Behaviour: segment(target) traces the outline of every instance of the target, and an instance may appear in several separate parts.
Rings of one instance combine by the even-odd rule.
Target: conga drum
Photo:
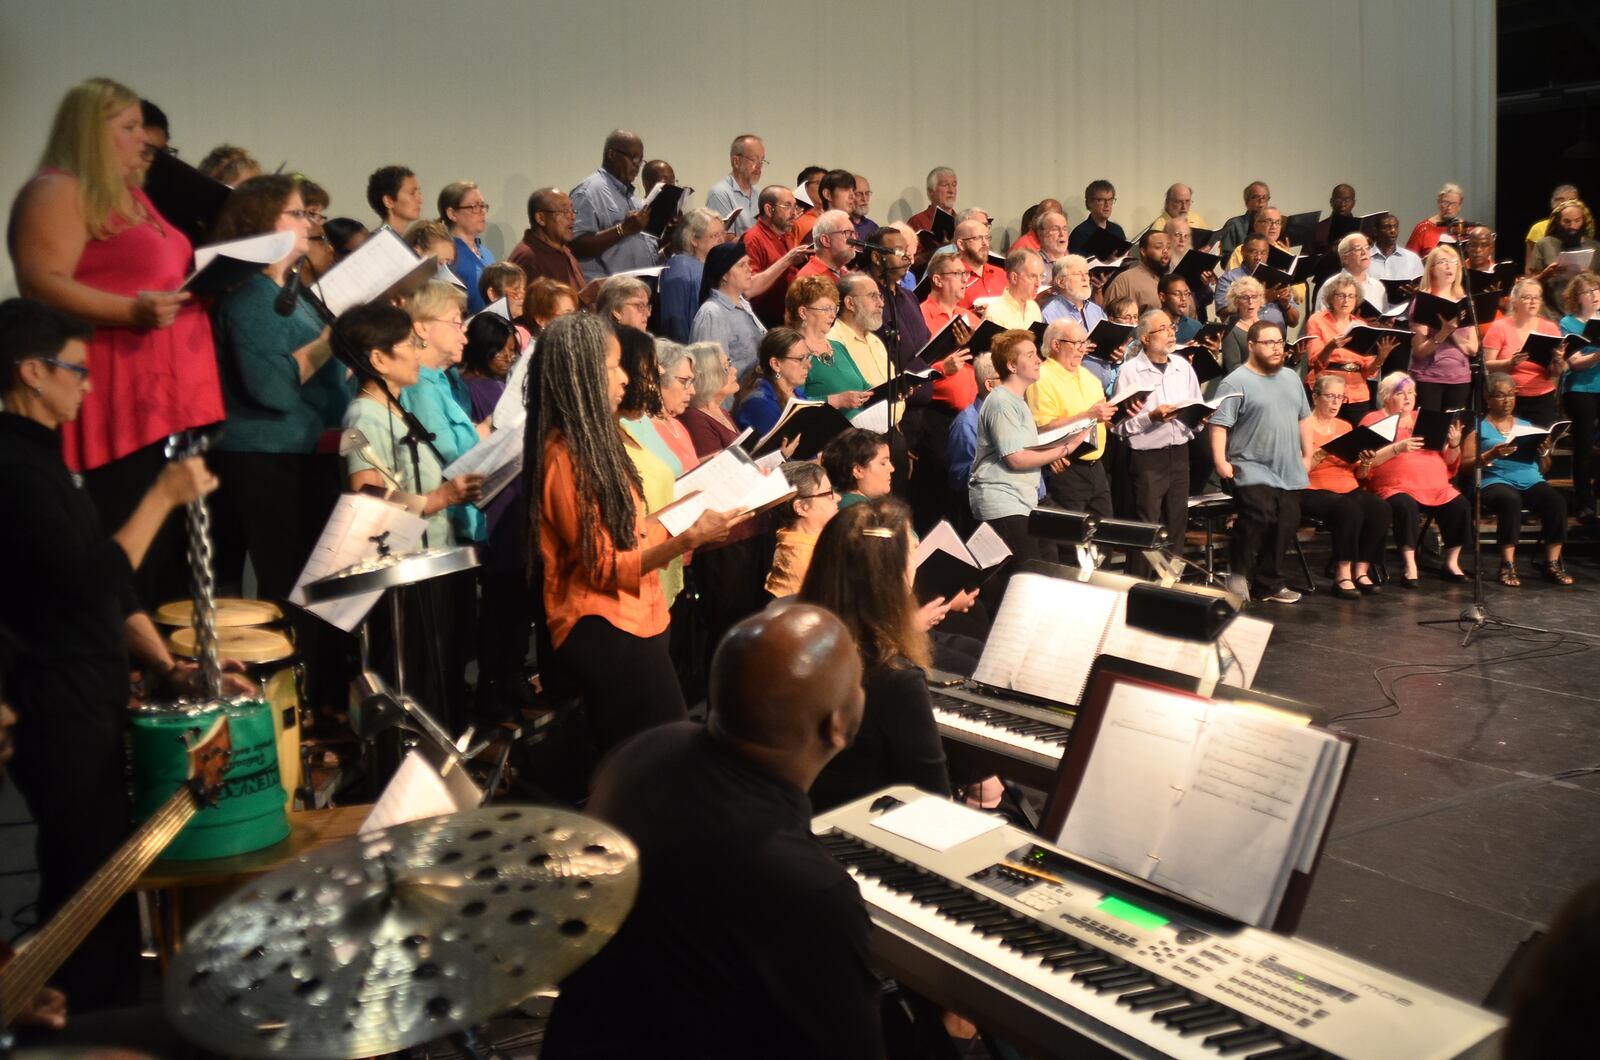
[[[206,731],[219,712],[227,713],[233,754],[215,806],[195,816],[161,854],[166,859],[191,860],[227,857],[262,849],[283,840],[289,833],[284,790],[279,776],[277,743],[270,715],[275,711],[266,701],[240,699],[235,701],[166,705],[149,704],[134,709],[130,720],[135,816],[140,822],[156,811],[188,777],[189,761],[184,735],[191,730]]]
[[[288,634],[290,630],[282,609],[269,601],[240,598],[223,597],[215,600],[215,624],[218,629],[241,627],[266,627]],[[157,608],[152,617],[157,626],[189,630],[193,625],[193,603],[189,598],[166,603]]]
[[[239,625],[225,627],[218,623],[218,658],[237,660],[245,664],[246,675],[263,686],[265,703],[271,708],[271,719],[276,739],[278,766],[286,796],[286,808],[292,809],[294,796],[302,777],[300,714],[304,668],[293,644],[284,633],[271,628]],[[190,626],[173,630],[167,638],[170,650],[176,655],[196,659],[195,632]],[[222,610],[219,600],[219,618]],[[260,601],[242,601],[253,604]]]

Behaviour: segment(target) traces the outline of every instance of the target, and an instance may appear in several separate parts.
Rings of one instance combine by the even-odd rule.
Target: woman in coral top
[[[1307,383],[1314,388],[1319,378],[1331,374],[1344,380],[1344,403],[1337,411],[1340,418],[1351,424],[1357,424],[1372,408],[1368,379],[1398,343],[1394,338],[1386,336],[1371,354],[1357,354],[1346,348],[1349,330],[1363,321],[1354,314],[1361,297],[1359,284],[1349,275],[1339,275],[1329,280],[1326,286],[1327,308],[1312,315],[1306,325],[1308,372]]]
[[[145,141],[139,95],[117,82],[95,77],[70,89],[58,107],[39,173],[23,187],[13,205],[7,239],[22,294],[64,310],[95,326],[86,361],[95,382],[76,421],[63,428],[63,457],[71,470],[84,473],[84,484],[104,523],[114,526],[124,523],[161,469],[167,435],[224,419],[223,402],[210,324],[202,307],[179,289],[191,267],[194,252],[188,239],[162,217],[140,187],[145,171]],[[184,585],[174,520],[156,540],[138,579],[143,601]]]
[[[689,529],[674,538],[655,517],[647,517],[642,482],[626,450],[627,441],[617,417],[626,384],[620,345],[610,326],[593,315],[579,314],[554,319],[540,335],[536,377],[530,380],[525,470],[529,483],[529,528],[542,604],[540,624],[553,652],[539,652],[546,684],[581,695],[593,739],[602,752],[638,731],[687,716],[686,705],[668,653],[668,611],[658,572],[684,552],[722,541],[743,517],[730,513],[704,512]]]
[[[1392,517],[1388,505],[1372,493],[1361,489],[1353,465],[1321,449],[1353,428],[1340,414],[1348,382],[1342,374],[1331,373],[1320,376],[1313,385],[1313,414],[1300,422],[1309,480],[1308,488],[1301,493],[1301,512],[1326,524],[1330,532],[1335,579],[1332,593],[1347,600],[1381,591],[1369,574],[1371,565],[1379,560]]]
[[[1494,322],[1483,340],[1485,370],[1490,373],[1506,372],[1516,384],[1515,416],[1538,426],[1549,427],[1557,418],[1559,411],[1556,388],[1565,366],[1565,360],[1559,354],[1552,357],[1547,368],[1531,360],[1524,347],[1529,334],[1560,335],[1557,324],[1540,316],[1543,299],[1542,287],[1535,277],[1523,277],[1513,286],[1510,299],[1510,315]]]
[[[1382,409],[1370,412],[1361,425],[1370,425],[1393,415],[1400,416],[1393,441],[1364,459],[1356,472],[1374,494],[1389,504],[1392,514],[1395,539],[1404,563],[1403,585],[1414,589],[1420,584],[1415,552],[1423,513],[1435,517],[1443,542],[1441,577],[1446,581],[1463,582],[1467,579],[1459,567],[1459,555],[1467,533],[1470,508],[1465,498],[1451,485],[1450,478],[1460,469],[1462,428],[1459,420],[1451,425],[1443,452],[1425,449],[1421,438],[1413,436],[1416,414],[1416,384],[1406,373],[1395,372],[1384,377],[1377,390]]]

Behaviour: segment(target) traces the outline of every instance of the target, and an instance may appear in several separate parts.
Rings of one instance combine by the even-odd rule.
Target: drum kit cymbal
[[[440,1039],[484,1022],[558,982],[597,953],[618,930],[634,901],[638,885],[637,852],[628,838],[595,820],[553,807],[502,805],[404,824],[325,848],[250,883],[194,927],[166,975],[167,1016],[181,1033],[203,1047],[227,1055],[264,1058],[334,1058],[372,1056]]]

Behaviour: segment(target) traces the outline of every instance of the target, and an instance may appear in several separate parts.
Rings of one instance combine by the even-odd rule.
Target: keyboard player
[[[806,793],[825,765],[853,739],[862,717],[861,665],[849,632],[832,614],[805,604],[779,604],[732,627],[716,652],[710,679],[708,724],[674,723],[637,734],[602,762],[588,810],[633,837],[640,850],[641,887],[635,907],[617,935],[592,961],[563,982],[540,1056],[548,1058],[681,1055],[701,1057],[880,1057],[883,1053],[876,980],[868,959],[868,919],[857,886],[811,835],[811,808]]]

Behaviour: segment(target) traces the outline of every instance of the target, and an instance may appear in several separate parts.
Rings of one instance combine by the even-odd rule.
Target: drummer
[[[164,685],[184,675],[134,596],[132,578],[160,527],[172,511],[215,490],[217,482],[199,457],[167,464],[124,525],[108,536],[99,523],[95,507],[63,462],[60,427],[74,419],[91,384],[85,363],[91,328],[57,309],[27,299],[0,302],[0,386],[6,411],[0,413],[0,495],[8,499],[7,517],[0,520],[0,553],[11,558],[8,586],[0,596],[0,622],[20,646],[8,685],[18,720],[14,736],[17,755],[9,771],[37,823],[38,923],[45,923],[131,834],[130,807],[124,782],[123,733],[129,694],[130,656]],[[77,1011],[137,1000],[138,924],[132,899],[120,903],[65,963],[55,980],[72,998]]]

